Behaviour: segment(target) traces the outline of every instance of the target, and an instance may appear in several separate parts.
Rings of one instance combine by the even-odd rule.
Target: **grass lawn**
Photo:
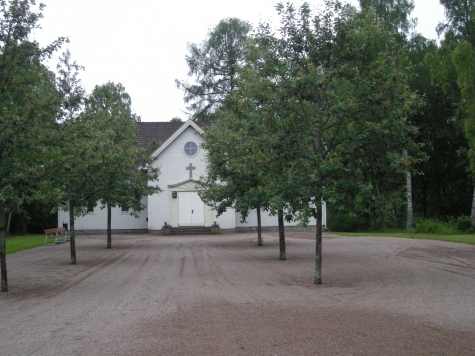
[[[21,251],[34,248],[39,246],[43,246],[44,240],[44,235],[37,234],[39,235],[26,235],[8,236],[6,243],[6,255]]]
[[[420,233],[410,232],[402,230],[396,230],[398,231],[376,232],[361,232],[357,233],[339,232],[330,232],[333,234],[344,236],[378,236],[397,237],[418,239],[433,240],[445,241],[452,242],[460,242],[470,244],[475,244],[475,234],[453,234],[449,235],[435,234]]]

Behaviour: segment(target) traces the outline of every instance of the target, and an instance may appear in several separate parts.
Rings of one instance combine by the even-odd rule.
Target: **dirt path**
[[[313,286],[314,241],[312,234],[287,234],[287,261],[278,261],[278,243],[276,234],[264,234],[265,247],[257,248],[253,234],[187,237],[164,237],[145,235],[113,235],[113,249],[106,250],[106,236],[80,236],[77,241],[78,266],[69,265],[69,244],[39,248],[7,256],[10,293],[0,294],[0,355],[384,355],[475,355],[475,246],[443,242],[389,238],[351,238],[328,236],[324,238],[324,286]]]

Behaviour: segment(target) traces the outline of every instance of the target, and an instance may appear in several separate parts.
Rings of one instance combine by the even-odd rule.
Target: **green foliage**
[[[474,230],[474,226],[470,216],[459,216],[456,220],[456,227],[459,232],[473,232]]]
[[[439,35],[443,33],[445,36],[442,42],[442,49],[437,53],[445,59],[444,63],[447,68],[455,68],[457,79],[457,84],[460,91],[461,97],[459,104],[460,111],[464,114],[464,129],[468,144],[468,153],[469,165],[473,179],[475,171],[475,102],[473,88],[473,84],[475,77],[475,72],[473,69],[475,62],[475,2],[471,0],[461,0],[455,1],[441,0],[441,4],[444,5],[447,22],[439,24],[437,30]],[[475,222],[475,206],[472,202],[471,217],[472,221]],[[441,61],[432,61],[438,64]],[[448,73],[446,69],[443,73]]]
[[[0,123],[1,130],[0,135],[0,200],[9,207],[20,206],[25,201],[41,196],[43,192],[39,188],[43,170],[38,167],[48,144],[48,133],[53,127],[55,116],[55,110],[59,99],[55,90],[53,75],[42,63],[60,47],[65,39],[59,39],[46,48],[40,48],[38,44],[29,40],[30,32],[37,28],[43,6],[39,7],[39,13],[32,12],[30,6],[34,5],[34,1],[14,1],[8,2],[2,1],[0,5]]]
[[[147,182],[157,180],[159,171],[149,166],[151,162],[148,152],[138,146],[136,140],[137,122],[141,119],[131,111],[131,99],[122,85],[109,82],[100,86],[96,86],[91,94],[86,100],[84,113],[82,117],[83,123],[92,129],[95,136],[92,140],[96,142],[96,150],[90,154],[99,157],[97,168],[94,172],[95,188],[97,192],[96,197],[101,200],[102,204],[114,206],[117,204],[123,207],[128,206],[134,211],[141,211],[143,207],[141,201],[142,196],[150,195],[160,191],[159,186],[149,186]]]
[[[461,96],[462,100],[461,105],[467,114],[465,121],[465,132],[469,145],[468,155],[470,164],[471,171],[475,173],[475,101],[474,97],[475,93],[475,89],[473,84],[475,79],[475,71],[474,67],[475,63],[475,50],[468,41],[462,40],[456,47],[453,53],[453,61],[458,75],[457,82],[461,92]]]
[[[339,214],[341,215],[333,214],[328,214],[327,219],[328,228],[330,231],[347,232],[367,231],[370,226],[368,217],[363,216],[357,216],[349,214]]]
[[[414,8],[414,0],[359,0],[360,6],[363,11],[373,11],[376,16],[377,20],[385,26],[390,26],[397,29],[404,34],[408,32],[415,27],[416,20],[412,19],[409,17]]]
[[[48,179],[54,185],[49,193],[58,192],[58,201],[66,211],[70,211],[73,216],[79,216],[87,213],[88,206],[97,202],[97,184],[94,174],[101,162],[96,152],[100,143],[96,141],[97,133],[92,126],[87,123],[82,115],[86,94],[78,78],[78,72],[84,69],[75,62],[71,62],[71,56],[68,50],[63,54],[57,67],[58,75],[56,81],[57,89],[61,97],[61,101],[57,113],[57,119],[60,123],[51,133],[51,140],[54,146],[50,156],[46,160]]]
[[[307,4],[297,10],[290,6],[278,5],[277,9],[282,17],[282,25],[279,38],[274,38],[269,27],[261,26],[248,56],[249,63],[242,75],[241,90],[256,106],[251,119],[261,122],[259,130],[261,146],[267,146],[261,160],[265,166],[281,167],[284,176],[268,175],[273,192],[287,191],[294,197],[304,193],[305,199],[296,198],[296,203],[308,199],[318,204],[320,196],[327,200],[335,196],[333,181],[349,184],[348,176],[362,181],[370,170],[374,171],[373,176],[381,175],[381,183],[391,176],[391,169],[402,172],[417,160],[418,147],[411,140],[411,136],[416,132],[406,119],[421,105],[418,97],[408,87],[410,69],[403,53],[398,53],[395,37],[384,28],[380,27],[371,14],[361,19],[351,8],[329,2],[325,10],[313,18]],[[411,146],[412,155],[409,160],[403,158],[401,148],[405,146]],[[298,187],[298,192],[292,187]]]
[[[438,48],[436,43],[419,36],[412,39],[409,55],[417,74],[411,81],[411,87],[424,95],[425,104],[422,108],[411,120],[420,128],[416,140],[422,144],[429,159],[416,165],[416,170],[422,173],[414,175],[413,184],[415,211],[425,218],[434,218],[443,219],[448,215],[458,216],[466,214],[470,209],[472,190],[472,182],[466,170],[468,165],[467,156],[468,147],[462,120],[463,116],[458,106],[460,99],[460,93],[457,84],[457,75],[450,56],[446,51],[446,47]]]
[[[427,219],[423,220],[417,218],[414,224],[415,232],[418,233],[442,234],[457,234],[458,232],[456,228],[452,224],[431,219]]]
[[[13,212],[10,230],[10,234],[19,234],[27,232],[32,233],[43,233],[44,229],[56,227],[58,222],[56,213],[51,212],[55,210],[56,206],[51,203],[46,203],[43,201],[33,201],[30,203],[24,204],[21,209],[18,209]]]
[[[188,44],[189,55],[185,56],[189,69],[189,76],[194,78],[197,84],[191,84],[185,81],[176,80],[177,86],[183,90],[185,94],[184,99],[186,103],[190,103],[189,109],[193,117],[199,121],[209,121],[213,119],[213,115],[223,104],[225,99],[236,87],[237,70],[242,65],[244,45],[252,28],[248,22],[233,18],[228,18],[220,21],[218,25],[210,30],[205,40],[200,44]]]
[[[179,117],[174,117],[169,121],[172,122],[183,122],[181,118]]]
[[[38,43],[30,41],[29,37],[33,31],[39,27],[38,21],[42,18],[43,3],[39,5],[37,12],[34,11],[35,1],[31,0],[0,1],[0,166],[0,255],[2,292],[8,291],[5,253],[6,248],[5,229],[7,212],[19,207],[25,202],[44,198],[48,192],[49,182],[44,179],[43,157],[48,153],[48,147],[51,141],[50,133],[54,127],[56,111],[59,99],[54,83],[54,76],[44,65],[45,60],[51,56],[65,41],[62,37],[45,48],[40,48]]]
[[[437,27],[437,31],[440,36],[444,32],[446,39],[451,38],[456,40],[462,38],[468,41],[473,45],[475,45],[475,25],[473,17],[475,13],[475,2],[472,0],[440,0],[441,6],[443,4],[447,21],[443,23],[439,23]]]
[[[351,7],[343,5],[337,1],[326,1],[322,11],[314,15],[307,3],[296,9],[291,4],[275,6],[282,22],[276,36],[269,25],[262,24],[246,50],[246,62],[236,80],[237,88],[228,98],[219,119],[227,122],[219,128],[224,137],[214,150],[211,143],[207,141],[205,148],[218,157],[216,170],[232,170],[236,177],[241,176],[246,192],[255,190],[262,194],[271,213],[285,214],[287,219],[307,221],[312,215],[321,223],[321,200],[336,201],[342,196],[341,190],[351,191],[360,188],[366,193],[369,185],[365,180],[369,176],[376,179],[370,181],[379,193],[375,197],[381,201],[383,184],[394,185],[387,177],[404,172],[419,160],[419,145],[412,140],[417,131],[408,121],[421,105],[420,97],[408,87],[412,70],[405,53],[400,51],[396,34],[383,25],[369,12],[362,16]],[[233,189],[240,183],[234,178],[229,185],[227,179],[217,175],[214,180],[221,190]],[[321,260],[321,224],[317,224],[316,266]],[[321,283],[321,266],[316,268],[315,281]],[[401,150],[405,147],[410,153],[406,158]],[[229,203],[234,202],[236,196],[224,195],[230,197]],[[229,145],[233,148],[227,151],[224,145]]]
[[[141,200],[143,196],[148,196],[161,191],[157,185],[149,185],[149,183],[158,180],[159,169],[151,166],[152,161],[147,150],[139,147],[136,140],[138,116],[133,113],[131,107],[131,99],[122,85],[110,82],[100,86],[96,86],[91,94],[85,101],[85,111],[80,117],[80,125],[86,125],[91,131],[92,136],[86,144],[93,143],[95,149],[89,153],[95,167],[90,178],[94,185],[91,190],[96,201],[99,200],[107,210],[107,247],[111,248],[111,210],[113,206],[127,207],[133,213],[141,211],[144,207]],[[91,203],[91,197],[87,200]]]

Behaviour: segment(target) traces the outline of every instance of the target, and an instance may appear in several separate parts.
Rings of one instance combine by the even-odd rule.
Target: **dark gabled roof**
[[[184,124],[180,122],[139,122],[138,125],[137,139],[139,146],[144,147],[148,147],[152,141],[156,141],[157,143],[161,143],[165,141],[176,131]]]
[[[179,129],[185,122],[138,122],[138,128],[137,139],[139,146],[144,147],[148,147],[151,142],[155,141],[158,143],[163,143]],[[202,128],[208,127],[213,123],[209,122],[197,122],[196,124]]]

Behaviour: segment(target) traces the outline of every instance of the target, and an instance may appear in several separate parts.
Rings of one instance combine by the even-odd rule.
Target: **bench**
[[[70,236],[68,231],[63,227],[58,228],[44,229],[45,237],[44,246],[51,245],[55,245],[58,243],[66,242],[66,241],[70,240]],[[53,239],[53,242],[47,241],[50,240]]]

